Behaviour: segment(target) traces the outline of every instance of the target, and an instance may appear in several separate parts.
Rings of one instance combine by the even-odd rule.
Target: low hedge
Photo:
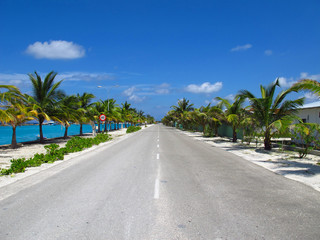
[[[131,126],[127,128],[126,133],[130,133],[135,132],[141,130],[141,127],[139,126]]]
[[[63,160],[65,154],[81,151],[94,145],[98,145],[103,142],[111,140],[110,135],[101,133],[96,136],[97,137],[91,138],[82,138],[77,136],[73,137],[67,142],[65,147],[59,148],[59,144],[51,144],[43,147],[47,150],[46,154],[41,153],[41,154],[36,153],[33,157],[26,160],[25,158],[13,159],[11,161],[11,165],[9,169],[1,169],[0,175],[8,175],[14,173],[24,172],[26,167],[34,167],[39,166],[43,163],[52,163],[58,160]]]

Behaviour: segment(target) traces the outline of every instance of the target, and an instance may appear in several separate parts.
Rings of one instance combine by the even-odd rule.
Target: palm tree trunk
[[[65,126],[64,138],[65,140],[68,136],[68,126],[66,123]]]
[[[92,136],[95,137],[96,135],[96,129],[95,122],[93,121],[90,122],[92,129]]]
[[[104,132],[107,132],[107,123],[109,122],[105,121],[105,125]]]
[[[237,128],[233,127],[233,140],[231,141],[236,142],[237,142],[237,136],[236,129]]]
[[[12,134],[11,148],[15,149],[16,148],[17,148],[16,133],[16,126],[12,126],[13,133]]]
[[[264,149],[266,150],[270,150],[272,149],[271,140],[271,138],[270,133],[267,129],[265,133],[264,144]]]
[[[84,124],[80,123],[80,136],[83,136],[83,126],[82,125]]]
[[[98,120],[98,133],[102,132],[100,130],[100,120]]]
[[[44,143],[43,131],[42,126],[44,120],[41,118],[39,118],[39,131],[40,139],[40,143]]]
[[[214,129],[216,138],[217,136],[218,138],[218,128],[219,130],[218,124],[215,124]]]

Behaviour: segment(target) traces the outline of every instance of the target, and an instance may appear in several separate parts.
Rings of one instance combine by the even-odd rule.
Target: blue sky
[[[258,95],[260,84],[267,85],[279,77],[284,88],[302,78],[320,79],[320,1],[314,0],[241,1],[221,0],[202,1],[152,0],[145,1],[47,0],[0,0],[0,84],[13,84],[19,87],[22,91],[30,93],[30,83],[27,74],[36,71],[44,75],[52,70],[58,72],[58,79],[65,79],[61,86],[67,94],[90,92],[96,96],[96,100],[111,97],[116,98],[118,103],[128,100],[133,106],[160,119],[179,99],[186,97],[197,107],[210,103],[215,104],[214,97],[232,98],[240,89],[247,89]],[[307,95],[307,102],[316,101],[315,96],[301,92],[299,96]]]

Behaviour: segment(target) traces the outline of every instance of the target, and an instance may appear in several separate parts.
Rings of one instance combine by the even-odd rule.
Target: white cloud
[[[134,94],[130,96],[129,99],[130,100],[137,103],[137,102],[141,102],[146,99],[144,98],[146,97],[140,97]]]
[[[56,78],[59,79],[57,80],[63,79],[67,81],[85,81],[100,80],[98,81],[107,80],[112,80],[115,78],[112,74],[108,73],[95,73],[77,72],[68,72],[66,73],[58,74]]]
[[[24,82],[28,81],[29,79],[28,75],[26,74],[20,74],[16,73],[12,74],[6,74],[0,73],[0,84],[3,85],[14,85],[18,87]]]
[[[224,98],[227,99],[231,101],[234,101],[235,97],[235,95],[231,94],[228,95]]]
[[[133,93],[138,89],[136,87],[133,87],[129,88],[124,91],[123,90],[124,95],[129,96],[133,95]]]
[[[155,93],[161,95],[169,94],[170,92],[170,85],[166,83],[164,83],[160,85],[155,87]]]
[[[58,81],[62,80],[67,81],[91,81],[96,80],[100,81],[105,80],[111,80],[116,79],[114,75],[110,73],[97,73],[75,72],[67,72],[65,73],[58,73],[58,74],[55,79]],[[0,84],[9,84],[17,86],[23,83],[29,83],[29,76],[26,74],[15,73],[9,74],[0,73]],[[37,73],[44,79],[47,73],[43,73],[39,72]]]
[[[309,75],[307,72],[301,72],[299,78],[295,78],[291,77],[292,78],[279,77],[279,83],[281,87],[290,87],[294,84],[299,80],[304,79],[310,79],[320,81],[320,74]]]
[[[265,50],[264,53],[266,56],[271,56],[273,53],[273,51],[271,50]]]
[[[213,84],[210,83],[210,82],[206,82],[200,85],[192,84],[188,85],[185,89],[187,92],[198,93],[210,93],[219,91],[222,87],[222,82],[217,82]]]
[[[320,74],[309,75],[307,72],[302,72],[300,75],[300,79],[310,79],[320,81]]]
[[[129,100],[135,102],[135,103],[140,102],[141,102],[147,98],[143,96],[144,97],[137,96],[139,95],[135,93],[139,90],[134,86],[129,88],[124,91],[123,92],[124,95],[128,97]]]
[[[216,101],[214,97],[213,100],[212,98],[210,102],[210,100],[205,100],[205,104],[208,105],[209,104],[216,105],[218,103],[217,99]]]
[[[246,45],[237,46],[231,49],[230,51],[233,52],[240,51],[244,51],[249,49],[253,47],[252,46],[251,44],[244,44]]]
[[[278,78],[280,86],[283,87],[287,88],[290,87],[298,81],[294,81],[292,78],[288,78],[290,79],[284,77],[280,77]]]
[[[71,42],[60,40],[56,40],[58,41],[43,42],[45,43],[40,42],[36,42],[28,46],[26,53],[31,55],[39,59],[43,58],[50,59],[73,59],[80,58],[85,56],[85,49],[80,45]]]
[[[307,100],[308,101],[318,101],[320,99],[319,95],[315,94],[311,92],[307,92],[307,94],[306,92],[304,96]]]

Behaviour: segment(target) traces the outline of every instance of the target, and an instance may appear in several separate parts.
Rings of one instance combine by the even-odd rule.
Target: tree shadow
[[[278,170],[277,173],[283,175],[291,174],[298,175],[302,175],[307,177],[309,176],[310,177],[314,175],[320,174],[320,166],[312,163],[301,162],[294,160],[286,159],[282,159],[281,158],[277,159],[277,162],[273,161],[272,162],[272,163],[277,165],[281,165],[284,167],[292,168],[293,169],[288,169]],[[269,161],[261,161],[264,162],[271,162]]]

